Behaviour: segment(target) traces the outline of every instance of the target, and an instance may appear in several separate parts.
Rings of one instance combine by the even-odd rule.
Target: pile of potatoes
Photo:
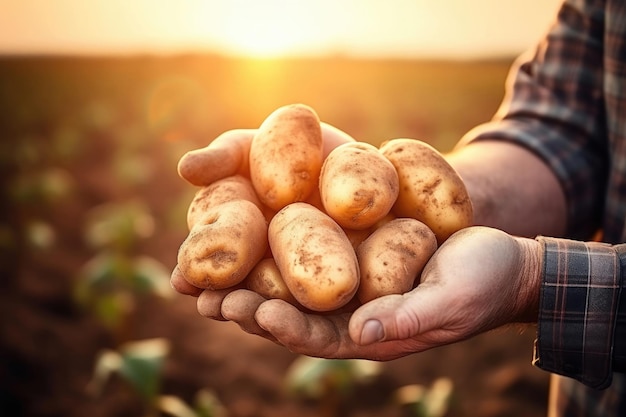
[[[182,158],[178,168],[182,177],[200,187],[189,207],[187,218],[189,234],[178,251],[178,269],[188,283],[198,288],[218,290],[236,287],[248,288],[268,298],[280,298],[306,310],[321,312],[333,311],[354,303],[363,303],[387,294],[407,292],[417,285],[423,268],[438,246],[454,232],[472,224],[472,206],[464,185],[456,172],[435,149],[422,141],[411,139],[391,139],[378,148],[365,142],[349,142],[336,147],[324,158],[320,120],[314,110],[302,103],[282,107],[270,114],[256,132],[250,144],[239,153],[227,151],[238,143],[212,147],[211,159],[196,163],[191,153]],[[241,164],[241,155],[249,155],[248,164]],[[242,165],[248,169],[236,171]]]

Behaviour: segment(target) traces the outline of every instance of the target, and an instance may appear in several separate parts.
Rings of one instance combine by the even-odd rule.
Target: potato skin
[[[314,110],[307,106],[300,104],[294,104],[279,108],[269,115],[261,125],[252,140],[249,155],[250,176],[254,187],[261,201],[270,208],[277,211],[291,203],[306,200],[316,187],[323,160],[323,147],[320,121]]]
[[[333,219],[308,203],[300,202],[290,204],[277,213],[270,223],[268,233],[269,243],[277,265],[288,288],[301,305],[313,311],[330,311],[343,306],[351,300],[356,292],[359,284],[359,269],[355,251],[342,229]]]
[[[436,236],[428,226],[414,218],[397,218],[386,223],[377,229],[365,240],[358,247],[356,251],[359,263],[361,280],[357,295],[360,302],[365,303],[382,296],[392,294],[402,294],[411,290],[417,277],[421,274],[424,267],[437,248]]]
[[[461,229],[473,224],[473,209],[471,201],[462,179],[437,150],[428,144],[419,140],[403,138],[389,140],[381,145],[380,150],[384,156],[388,158],[395,167],[399,177],[400,189],[398,197],[391,211],[398,217],[411,217],[421,221],[434,231],[439,244],[443,243],[450,235]]]
[[[187,221],[188,229],[191,230],[201,219],[209,209],[225,202],[240,199],[248,200],[261,208],[261,204],[249,179],[240,175],[234,175],[216,181],[210,185],[203,187],[198,190],[189,206],[187,214]]]
[[[366,229],[372,226],[389,213],[399,193],[399,179],[395,168],[387,158],[383,156],[375,146],[362,142],[341,144],[328,155],[323,164],[319,182],[320,192],[325,211],[343,227],[356,230]]]
[[[299,304],[289,290],[273,258],[266,258],[259,261],[248,275],[245,281],[246,288],[259,294],[268,299],[281,299],[295,305]]]
[[[178,268],[188,282],[195,287],[216,290],[230,287],[242,282],[258,261],[262,259],[268,245],[267,240],[267,224],[261,210],[252,202],[245,200],[233,200],[213,207],[206,212],[199,223],[195,225],[186,239],[182,243],[178,253]]]

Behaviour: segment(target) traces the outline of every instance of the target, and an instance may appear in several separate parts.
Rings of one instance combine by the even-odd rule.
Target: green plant
[[[192,407],[178,397],[168,395],[160,396],[158,400],[158,408],[162,413],[176,417],[226,417],[227,413],[225,408],[214,393],[207,389],[201,389],[196,393]]]
[[[164,364],[170,351],[170,342],[163,338],[126,341],[133,338],[133,321],[138,298],[147,295],[156,295],[168,299],[173,293],[169,281],[169,271],[156,259],[135,253],[140,240],[152,236],[154,232],[154,220],[146,206],[139,200],[120,203],[109,203],[94,208],[88,213],[85,234],[87,241],[97,252],[82,268],[76,290],[76,295],[81,304],[90,308],[97,318],[113,332],[118,342],[118,348],[104,350],[99,354],[94,367],[94,374],[87,390],[95,395],[99,395],[112,374],[118,374],[133,387],[145,406],[148,417],[153,417],[165,414],[175,417],[220,417],[225,415],[224,410],[216,396],[206,389],[197,393],[193,406],[188,405],[180,397],[161,394],[161,383]]]
[[[138,341],[134,341],[123,344],[116,350],[108,349],[103,351],[98,355],[93,376],[87,388],[92,395],[99,396],[107,383],[113,375],[119,375],[132,387],[142,400],[146,408],[146,417],[156,417],[164,414],[174,417],[224,417],[226,414],[223,406],[211,391],[204,389],[197,392],[192,407],[177,396],[160,394],[163,368],[170,351],[170,344],[168,340],[161,338],[156,338]]]
[[[351,359],[337,359],[333,360],[303,356],[299,356],[290,366],[285,377],[286,386],[289,392],[300,397],[312,399],[318,402],[321,416],[335,416],[339,415],[341,403],[355,389],[357,385],[369,383],[381,373],[381,363],[372,361]]]
[[[79,302],[91,310],[99,320],[114,332],[120,342],[131,336],[132,316],[135,310],[137,298],[149,294],[167,298],[173,294],[169,281],[169,272],[165,266],[155,259],[144,255],[135,255],[136,248],[140,239],[152,236],[154,229],[154,220],[146,206],[137,200],[123,203],[110,203],[93,208],[87,216],[85,235],[87,242],[98,251],[83,267],[76,287],[76,295]]]
[[[46,218],[46,211],[51,207],[69,197],[74,191],[75,184],[69,173],[64,169],[57,167],[49,167],[20,172],[9,184],[8,197],[16,214],[13,220],[13,228],[17,228],[23,236],[23,242],[28,249],[48,249],[55,243],[57,232],[54,227]],[[6,234],[1,244],[9,246],[20,240],[15,236],[10,236],[11,227],[2,228]]]
[[[396,391],[395,399],[398,404],[408,406],[411,414],[416,417],[444,417],[448,412],[453,393],[453,382],[448,378],[442,377],[435,380],[430,387],[419,384],[406,385],[400,388]]]

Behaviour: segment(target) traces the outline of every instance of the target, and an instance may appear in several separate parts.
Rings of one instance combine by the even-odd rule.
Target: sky
[[[260,57],[271,57],[289,55],[320,55],[337,54],[372,57],[409,57],[478,58],[519,54],[540,39],[553,20],[561,0],[282,0],[0,0],[0,54],[107,54],[211,52]]]

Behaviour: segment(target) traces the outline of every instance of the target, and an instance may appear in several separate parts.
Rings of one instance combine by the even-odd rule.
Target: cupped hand
[[[509,323],[534,321],[537,315],[542,257],[540,244],[533,240],[513,237],[499,230],[483,227],[471,227],[458,232],[448,239],[433,256],[423,271],[420,284],[413,290],[405,294],[384,296],[361,306],[353,313],[329,314],[308,314],[281,300],[267,300],[247,290],[235,290],[212,302],[221,304],[220,311],[223,317],[238,323],[243,330],[270,339],[297,353],[326,358],[361,358],[375,360],[388,360],[463,340]],[[217,308],[216,304],[204,303],[204,308]]]

